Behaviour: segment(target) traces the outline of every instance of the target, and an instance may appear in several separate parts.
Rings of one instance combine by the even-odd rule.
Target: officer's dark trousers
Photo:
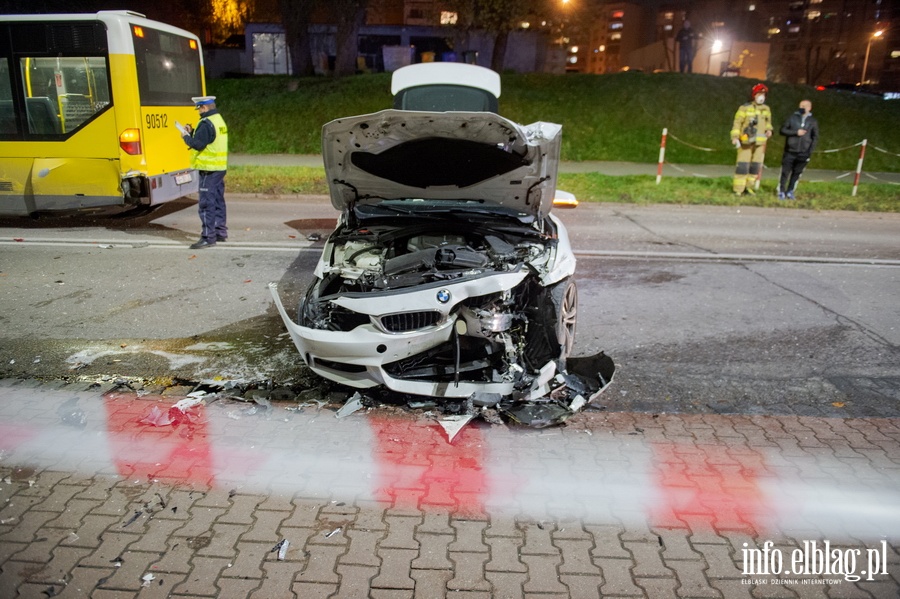
[[[202,226],[201,238],[210,243],[215,243],[217,238],[226,239],[228,234],[224,193],[226,171],[199,171],[200,177],[198,210]]]

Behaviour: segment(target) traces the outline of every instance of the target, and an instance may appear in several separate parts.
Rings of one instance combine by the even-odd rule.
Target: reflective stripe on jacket
[[[191,150],[191,168],[202,171],[222,171],[227,170],[228,138],[227,125],[220,114],[214,113],[201,119],[201,123],[205,120],[211,124],[215,132],[215,138],[202,151]]]
[[[771,111],[769,107],[764,104],[760,105],[753,103],[748,103],[740,106],[735,115],[732,129],[730,134],[732,138],[739,138],[743,144],[764,144],[768,140],[766,133],[773,131]],[[754,138],[741,139],[742,134],[749,133],[755,130]]]

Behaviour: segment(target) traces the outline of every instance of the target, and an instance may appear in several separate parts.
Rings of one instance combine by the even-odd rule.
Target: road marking
[[[900,259],[887,259],[858,257],[852,258],[807,256],[708,253],[696,252],[669,252],[606,250],[585,250],[573,249],[576,257],[588,260],[610,258],[655,260],[731,262],[774,262],[872,266],[900,267]],[[72,239],[64,240],[41,238],[22,238],[22,241],[0,240],[0,246],[77,247],[87,247],[97,249],[157,249],[178,250],[187,252],[192,250],[182,242],[163,240],[138,240],[132,241],[85,239]],[[321,252],[322,245],[283,245],[278,243],[238,242],[228,241],[205,251],[252,251],[285,253],[286,252]]]

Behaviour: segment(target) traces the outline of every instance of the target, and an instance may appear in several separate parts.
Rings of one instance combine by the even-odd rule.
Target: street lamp
[[[873,34],[869,39],[867,45],[860,84],[860,85],[864,85],[866,81],[866,74],[872,41],[882,36],[884,30],[880,30],[873,33]]]
[[[720,52],[723,46],[723,42],[719,39],[715,39],[710,48],[708,59],[708,66],[707,73],[712,74],[711,66],[712,56]]]

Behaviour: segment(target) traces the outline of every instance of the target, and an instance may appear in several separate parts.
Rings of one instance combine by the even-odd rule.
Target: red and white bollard
[[[867,139],[863,139],[861,146],[861,150],[855,175],[853,188],[852,192],[852,196],[856,197],[858,188],[866,146],[867,146]]]
[[[658,165],[656,181],[657,186],[660,183],[661,179],[664,160],[667,132],[667,128],[664,128],[662,132]]]

